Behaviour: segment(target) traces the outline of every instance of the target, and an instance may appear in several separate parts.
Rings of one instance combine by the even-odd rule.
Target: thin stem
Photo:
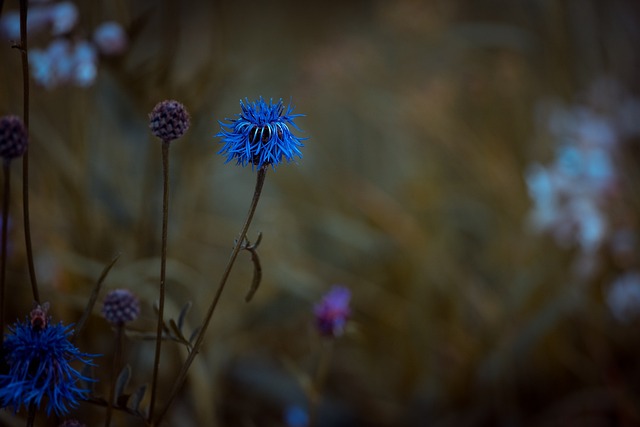
[[[29,207],[29,149],[27,149],[23,156],[23,208],[25,240],[28,266],[34,302],[40,302],[38,287],[35,270],[31,237]],[[21,44],[20,49],[22,60],[23,92],[23,120],[27,135],[29,132],[29,67],[27,37],[27,20],[28,4],[27,0],[20,0],[20,24]]]
[[[247,217],[242,228],[239,236],[235,244],[229,260],[219,283],[217,290],[205,316],[204,321],[199,331],[195,342],[191,351],[188,355],[174,384],[168,399],[159,414],[154,424],[159,425],[166,414],[172,402],[175,398],[186,378],[188,370],[199,352],[215,309],[227,282],[236,259],[244,243],[248,230],[253,218],[262,190],[269,165],[263,165],[258,171],[255,189],[251,204],[248,211]]]
[[[35,404],[31,403],[29,406],[28,411],[26,427],[33,427],[34,425],[36,414],[36,408]]]
[[[116,327],[116,339],[114,353],[111,370],[110,383],[110,390],[105,422],[105,427],[109,427],[110,425],[112,415],[113,403],[115,399],[115,386],[120,360],[120,355],[122,346],[123,332],[123,324],[119,323]]]
[[[308,427],[313,427],[316,425],[318,408],[321,399],[325,381],[333,351],[334,340],[332,339],[328,342],[323,342],[322,348],[318,363],[309,394],[309,420]]]
[[[168,214],[169,207],[168,200],[169,160],[169,141],[163,141],[162,148],[163,176],[163,208],[162,231],[161,265],[160,274],[160,284],[158,314],[158,319],[156,335],[156,342],[155,355],[148,420],[152,420],[157,391],[158,374],[160,362],[161,347],[164,321],[163,320],[165,293],[166,265],[167,248]]]
[[[10,160],[5,160],[3,163],[3,175],[4,181],[2,213],[1,238],[0,274],[0,335],[2,335],[4,328],[4,322],[5,294],[6,272],[7,248],[7,238],[8,218],[10,198]]]

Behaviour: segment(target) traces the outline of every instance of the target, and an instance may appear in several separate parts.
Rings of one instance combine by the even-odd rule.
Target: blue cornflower
[[[336,337],[342,335],[344,331],[346,323],[351,313],[349,305],[351,296],[351,292],[348,288],[341,286],[333,286],[331,290],[324,296],[321,302],[314,307],[314,311],[317,329],[321,335],[329,337]]]
[[[263,165],[277,166],[283,158],[290,162],[294,156],[303,157],[299,149],[302,145],[301,141],[308,138],[295,137],[289,129],[289,125],[300,131],[299,127],[293,122],[296,117],[305,116],[301,114],[292,114],[294,108],[290,104],[285,108],[281,98],[276,104],[271,99],[267,105],[261,96],[258,101],[250,102],[246,99],[240,102],[242,113],[236,115],[237,119],[225,119],[231,122],[227,124],[219,121],[222,130],[214,136],[221,137],[225,146],[217,153],[227,155],[227,162],[235,159],[238,165],[245,166],[251,164],[259,168]]]
[[[81,386],[80,381],[91,382],[95,380],[84,376],[69,363],[76,361],[91,365],[93,355],[80,352],[67,338],[72,333],[71,325],[65,326],[61,323],[54,325],[49,324],[48,319],[43,323],[42,318],[32,316],[32,320],[14,324],[4,341],[3,348],[9,369],[8,374],[0,375],[0,407],[13,407],[16,412],[23,405],[27,408],[34,404],[38,409],[44,401],[48,415],[53,411],[58,415],[67,414],[70,409],[78,406],[79,401],[88,397],[90,391]]]

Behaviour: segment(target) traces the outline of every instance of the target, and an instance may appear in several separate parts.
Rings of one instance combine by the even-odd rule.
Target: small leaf
[[[128,384],[131,374],[131,367],[127,364],[122,370],[119,375],[116,381],[115,388],[115,395],[118,399],[123,394],[124,390]]]
[[[173,333],[174,333],[174,339],[175,337],[178,341],[182,341],[186,343],[186,339],[183,335],[181,331],[176,323],[173,319],[170,319],[169,324]]]
[[[146,390],[147,385],[145,384],[136,389],[130,396],[130,398],[128,404],[129,408],[137,412],[139,412],[139,407],[141,402],[144,397]]]
[[[184,325],[184,321],[187,314],[191,308],[192,306],[192,301],[188,301],[180,311],[177,323],[178,327],[181,332]]]
[[[262,277],[262,269],[260,260],[256,249],[254,244],[253,249],[248,249],[251,254],[251,259],[254,266],[252,282],[251,286],[245,298],[245,302],[250,302],[258,288],[260,284]],[[259,241],[262,235],[260,233],[258,240]]]
[[[189,343],[192,344],[193,344],[198,335],[201,328],[202,327],[198,326],[192,332],[189,338]]]

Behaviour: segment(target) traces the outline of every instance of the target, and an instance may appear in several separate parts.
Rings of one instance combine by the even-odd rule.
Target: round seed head
[[[133,321],[140,315],[140,304],[138,299],[131,291],[124,289],[118,289],[109,292],[105,298],[102,310],[102,314],[109,323],[116,325],[118,325]]]
[[[0,156],[6,160],[10,160],[21,156],[26,152],[28,141],[27,132],[22,121],[19,117],[11,115],[0,117]]]
[[[190,118],[185,106],[174,100],[166,100],[157,104],[149,115],[150,125],[151,132],[156,136],[165,142],[174,140],[182,136],[188,129],[190,125]]]

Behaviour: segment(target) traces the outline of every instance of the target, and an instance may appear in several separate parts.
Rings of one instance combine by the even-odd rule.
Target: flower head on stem
[[[61,323],[52,324],[46,314],[46,304],[35,308],[25,322],[17,322],[12,326],[4,341],[5,358],[9,368],[8,373],[0,375],[0,407],[13,407],[17,412],[24,404],[24,408],[46,406],[47,415],[54,411],[58,415],[67,414],[71,408],[78,406],[79,401],[88,397],[89,390],[82,387],[79,381],[90,382],[95,380],[84,376],[71,366],[71,362],[77,361],[91,365],[94,355],[81,352],[67,339],[71,334],[71,325],[65,326]]]
[[[292,133],[289,126],[300,130],[293,120],[303,114],[292,114],[294,107],[288,105],[286,109],[281,98],[276,104],[271,100],[267,104],[261,96],[256,102],[250,102],[246,99],[240,102],[242,112],[236,115],[236,119],[226,119],[231,122],[227,124],[220,122],[221,130],[216,136],[222,138],[223,147],[218,153],[228,156],[226,162],[236,160],[238,165],[244,166],[251,164],[259,168],[264,164],[276,166],[285,158],[289,163],[295,156],[302,157],[300,149],[303,145],[301,141],[307,138],[299,138]]]

